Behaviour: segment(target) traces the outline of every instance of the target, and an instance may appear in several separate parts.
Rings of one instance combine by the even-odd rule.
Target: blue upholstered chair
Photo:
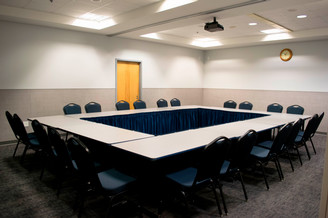
[[[231,108],[235,109],[237,107],[237,103],[236,102],[232,100],[229,100],[225,102],[224,103],[223,107],[226,108]]]
[[[22,141],[20,137],[19,136],[17,128],[15,125],[15,124],[12,114],[8,111],[6,111],[5,114],[11,128],[17,140],[17,142],[13,155],[14,158],[16,153],[16,152],[18,148],[18,146]],[[27,133],[27,137],[31,140],[31,139],[35,139],[36,137],[34,133]]]
[[[290,164],[292,169],[292,171],[294,171],[294,167],[291,159],[289,151],[292,150],[296,150],[299,158],[299,160],[302,166],[302,162],[300,154],[297,146],[295,146],[295,140],[298,135],[299,132],[301,128],[302,120],[303,119],[299,119],[292,124],[292,129],[283,148],[283,153],[286,153],[289,159]]]
[[[83,184],[83,190],[80,190],[80,196],[76,199],[80,201],[79,218],[81,215],[84,204],[85,199],[88,193],[97,193],[103,195],[107,199],[109,199],[109,205],[108,214],[112,210],[110,210],[113,205],[113,200],[118,196],[122,194],[128,190],[132,186],[136,179],[117,170],[113,168],[104,171],[98,172],[97,171],[94,165],[90,151],[86,145],[77,138],[72,137],[68,141],[67,145],[71,153],[73,159],[75,160],[81,180]]]
[[[254,145],[256,145],[258,133],[254,130],[248,130],[244,135],[238,138],[233,144],[231,149],[230,150],[229,164],[227,172],[225,176],[229,176],[232,178],[237,178],[240,180],[246,201],[248,200],[248,198],[242,175],[239,171],[244,171],[245,168],[249,166],[250,160],[250,153]],[[223,170],[224,173],[224,167],[221,171]],[[228,164],[224,164],[224,166],[226,165]],[[226,163],[228,162],[227,160]]]
[[[158,100],[157,103],[158,108],[163,107],[168,107],[168,104],[166,100],[162,98]]]
[[[304,108],[302,106],[298,105],[292,105],[288,107],[287,108],[286,113],[291,114],[296,114],[303,115],[304,113]]]
[[[53,149],[50,144],[48,137],[48,135],[44,127],[40,124],[38,120],[33,120],[31,124],[35,134],[40,144],[43,148],[42,153],[42,168],[40,176],[40,180],[42,179],[44,172],[45,169],[51,161],[54,162],[56,157],[56,154],[55,154]]]
[[[81,109],[80,105],[74,103],[70,103],[66,105],[63,108],[64,114],[66,115],[75,114],[79,114],[81,113]]]
[[[282,150],[284,145],[287,140],[292,129],[292,124],[288,123],[288,124],[284,125],[278,132],[276,136],[273,140],[264,141],[259,143],[255,146],[253,146],[251,153],[251,155],[252,159],[256,161],[261,167],[263,175],[267,189],[269,189],[269,187],[266,176],[265,172],[264,167],[269,161],[274,161],[277,169],[280,180],[284,179],[283,173],[281,169],[280,163],[278,158]]]
[[[146,107],[146,103],[143,101],[139,99],[140,100],[137,100],[133,103],[134,109],[145,109]]]
[[[296,149],[303,146],[305,147],[309,160],[311,159],[311,156],[308,149],[307,144],[308,141],[312,141],[311,138],[311,136],[313,136],[318,127],[318,120],[320,125],[320,121],[321,122],[319,117],[318,114],[314,114],[308,122],[305,128],[304,132],[302,131],[299,132],[295,140],[294,145]],[[313,148],[316,153],[314,146],[312,142],[312,144]],[[323,113],[322,116],[323,118]]]
[[[86,113],[101,112],[101,105],[99,103],[93,102],[89,102],[89,103],[85,105],[85,109]]]
[[[316,150],[313,142],[312,139],[321,123],[322,120],[324,116],[324,112],[322,112],[322,113],[318,118],[318,120],[317,118],[311,134],[309,139],[311,143],[315,154],[316,154]],[[299,133],[299,135],[301,134],[303,133]]]
[[[267,106],[267,112],[271,112],[282,113],[283,107],[283,106],[277,103],[273,103]]]
[[[62,183],[65,179],[70,177],[76,173],[77,167],[75,163],[71,158],[70,154],[68,150],[65,142],[61,137],[57,130],[55,128],[49,127],[48,130],[48,136],[50,145],[54,148],[56,155],[55,171],[58,184],[57,189],[57,196],[59,196]]]
[[[115,105],[116,109],[119,111],[120,110],[130,110],[130,106],[129,103],[123,100],[118,101]]]
[[[166,179],[167,177],[169,183],[179,189],[183,196],[187,197],[187,194],[194,195],[194,191],[201,187],[206,187],[210,184],[212,189],[215,197],[218,209],[220,215],[222,215],[222,212],[219,201],[216,191],[216,186],[220,190],[222,201],[224,205],[225,212],[227,212],[221,185],[217,183],[219,183],[219,175],[223,165],[228,153],[231,143],[231,141],[225,137],[218,137],[210,143],[205,147],[200,155],[200,159],[196,166],[198,167],[189,167],[172,173],[166,174]]]
[[[21,161],[22,163],[24,159],[27,151],[29,149],[35,150],[33,151],[37,152],[41,152],[43,148],[36,137],[34,138],[29,137],[27,133],[24,125],[22,121],[18,115],[14,113],[13,117],[14,125],[16,126],[17,132],[18,135],[22,143],[26,145],[25,146],[23,153],[21,157]]]
[[[179,99],[175,98],[174,98],[170,100],[170,103],[172,107],[179,106],[181,106],[181,103]]]
[[[251,103],[247,101],[243,101],[245,102],[241,102],[239,105],[239,109],[250,110],[252,110],[253,106],[252,103]]]

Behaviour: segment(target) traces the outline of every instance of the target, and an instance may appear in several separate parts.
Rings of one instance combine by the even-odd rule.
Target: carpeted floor
[[[275,217],[318,218],[326,141],[326,135],[317,134],[314,139],[317,151],[317,156],[313,152],[312,147],[309,147],[312,157],[309,161],[303,147],[301,150],[303,165],[302,167],[295,155],[294,162],[295,172],[292,172],[288,159],[281,159],[285,179],[280,181],[273,163],[266,166],[270,188],[269,192],[266,189],[263,178],[259,175],[245,174],[244,178],[249,199],[246,203],[239,181],[223,181],[223,188],[229,213],[227,217]],[[30,151],[22,165],[19,161],[23,146],[19,147],[16,158],[11,158],[15,145],[0,145],[0,217],[76,217],[78,212],[74,208],[76,193],[74,185],[76,181],[72,180],[65,183],[60,195],[56,197],[56,180],[52,173],[46,170],[43,179],[39,180],[41,168],[39,159]],[[187,206],[181,201],[172,201],[165,204],[162,217],[219,217],[214,199],[210,189],[206,189],[197,193],[193,202]],[[107,203],[103,197],[92,197],[87,202],[82,217],[105,217],[107,209]],[[113,212],[113,217],[138,217],[138,211],[134,204],[127,203],[115,206]],[[150,211],[157,212],[153,201],[143,200],[142,205]],[[129,196],[134,199],[142,199],[138,196]]]

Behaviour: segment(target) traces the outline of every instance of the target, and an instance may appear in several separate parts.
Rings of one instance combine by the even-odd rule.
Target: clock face
[[[280,54],[280,56],[281,60],[285,61],[289,61],[291,59],[293,54],[291,50],[287,48],[285,49],[283,49]]]

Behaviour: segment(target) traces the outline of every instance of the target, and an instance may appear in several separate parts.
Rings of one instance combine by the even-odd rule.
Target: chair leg
[[[245,198],[246,202],[248,200],[248,196],[247,193],[243,179],[242,174],[239,170],[237,173],[239,174],[239,178],[241,183]]]
[[[211,185],[213,193],[214,194],[218,209],[220,217],[221,215],[222,217],[222,212],[221,208],[217,194],[215,185],[213,181],[212,180]]]
[[[23,163],[25,156],[29,146],[27,144],[24,149],[23,154],[22,154],[20,162]]]
[[[20,139],[18,139],[17,142],[13,155],[13,159],[15,156],[16,152],[18,148],[19,142],[20,144]]]
[[[303,141],[303,144],[306,150],[308,157],[309,161],[311,158],[309,151],[309,150],[305,141]]]
[[[276,156],[276,159],[279,169],[282,180],[284,180],[284,177],[280,162],[278,156]]]
[[[312,145],[315,155],[316,154],[316,150],[314,146],[314,144],[311,137],[310,136],[310,141]]]
[[[297,152],[301,166],[302,166],[302,161],[301,156],[297,147],[297,145],[295,148]]]
[[[110,217],[110,215],[112,207],[113,197],[111,196],[109,196],[109,204],[107,212],[106,217]]]
[[[286,150],[287,154],[291,167],[293,172],[294,172],[294,169],[292,161],[288,150],[287,151]]]
[[[265,172],[263,164],[260,162],[258,163],[260,164],[262,171],[263,175],[267,189],[268,191],[269,189],[269,187]]]
[[[222,186],[219,182],[218,180],[218,185],[220,193],[220,197],[221,196],[224,209],[224,210],[227,216],[228,212],[224,196],[222,188]]]

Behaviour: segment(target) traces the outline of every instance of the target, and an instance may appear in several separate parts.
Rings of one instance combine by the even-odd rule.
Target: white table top
[[[153,135],[148,134],[135,131],[129,130],[124,129],[103,124],[92,122],[87,121],[64,115],[59,115],[57,116],[40,117],[32,118],[28,119],[31,120],[36,119],[41,123],[47,126],[50,126],[66,132],[83,136],[108,144],[112,144],[141,139],[149,137],[153,137]]]
[[[246,133],[249,129],[253,129],[258,132],[278,127],[290,122],[296,121],[300,118],[305,119],[311,117],[307,115],[300,115],[273,113],[234,109],[230,109],[218,107],[190,106],[182,106],[180,107],[154,108],[134,110],[101,112],[97,113],[91,113],[71,115],[64,115],[30,118],[29,120],[37,119],[41,123],[45,125],[54,127],[61,130],[86,137],[109,144],[113,146],[151,159],[156,159],[204,146],[219,136],[225,136],[229,138],[234,137],[238,137]],[[153,112],[186,109],[200,108],[239,112],[258,113],[271,115],[242,121],[234,122],[213,126],[179,132],[158,136],[138,132],[102,124],[82,120],[79,118],[108,116],[134,114],[136,113]]]

